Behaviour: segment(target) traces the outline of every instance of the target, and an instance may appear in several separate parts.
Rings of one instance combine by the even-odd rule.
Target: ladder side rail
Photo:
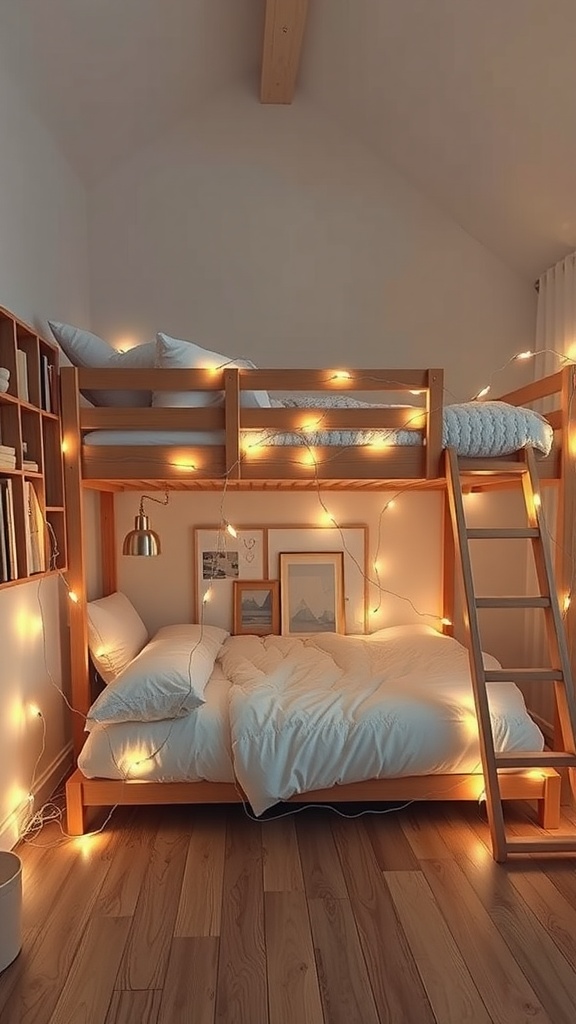
[[[493,737],[476,606],[476,601],[461,486],[458,458],[455,449],[447,448],[445,453],[447,486],[452,520],[456,558],[463,585],[465,612],[465,625],[469,643],[470,666],[478,726],[481,757],[485,783],[487,810],[495,860],[501,862],[506,859],[507,848]]]
[[[554,683],[563,751],[576,754],[576,707],[567,642],[555,584],[554,572],[546,524],[540,500],[535,500],[536,496],[540,497],[537,468],[533,450],[529,448],[525,452],[527,470],[522,479],[524,496],[529,522],[539,528],[539,537],[531,541],[537,575],[541,591],[547,591],[549,596],[549,606],[544,610],[547,640],[553,669],[560,669],[563,679]],[[572,787],[576,796],[576,779],[573,769],[570,773]]]

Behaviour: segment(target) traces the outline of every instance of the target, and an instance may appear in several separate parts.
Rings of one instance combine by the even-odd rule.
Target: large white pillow
[[[182,717],[204,703],[204,691],[222,644],[230,633],[220,627],[185,624],[161,628],[142,651],[98,697],[89,710],[86,727],[88,731],[97,723],[136,721],[145,722]]]
[[[118,675],[140,652],[148,641],[149,637],[147,629],[135,608],[123,593],[116,592],[111,595],[88,603],[87,610],[89,647],[93,662],[99,674],[107,684],[111,683]]]
[[[88,368],[102,368],[147,369],[155,367],[156,342],[148,342],[134,347],[124,352],[119,352],[98,336],[88,331],[77,328],[71,325],[48,321],[52,334],[70,361],[74,366]],[[116,406],[126,407],[149,406],[151,402],[151,393],[147,391],[99,391],[83,391],[84,396],[96,406]]]
[[[161,332],[157,334],[156,367],[166,369],[198,369],[223,367],[256,368],[250,361],[243,359],[235,359],[203,348],[192,342],[172,338]],[[200,407],[222,404],[224,399],[223,392],[205,392],[186,391],[182,392],[153,392],[152,405],[163,407]],[[267,391],[242,391],[241,404],[245,407],[270,407],[270,399]]]

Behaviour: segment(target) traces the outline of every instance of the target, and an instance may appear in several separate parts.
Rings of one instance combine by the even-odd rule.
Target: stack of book
[[[0,444],[0,472],[3,470],[14,470],[16,467],[16,451],[15,447]]]
[[[0,392],[4,392],[8,391],[10,375],[10,372],[7,368],[0,366]]]

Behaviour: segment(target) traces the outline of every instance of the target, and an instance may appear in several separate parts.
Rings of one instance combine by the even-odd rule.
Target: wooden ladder
[[[500,472],[516,474],[521,480],[528,526],[520,529],[469,529],[466,522],[458,457],[454,449],[446,450],[446,477],[456,556],[462,577],[465,605],[465,620],[484,778],[487,810],[494,859],[503,863],[509,854],[521,853],[576,852],[576,836],[529,838],[508,838],[505,829],[498,773],[499,769],[568,768],[572,792],[576,797],[576,705],[567,646],[555,585],[549,543],[542,512],[537,470],[533,449],[525,449],[523,461],[504,463]],[[562,750],[507,753],[495,753],[487,693],[486,682],[507,681],[520,682],[553,682]],[[512,669],[489,671],[484,668],[477,612],[479,608],[543,608],[545,617],[546,633],[551,667]],[[540,593],[534,597],[477,597],[474,588],[469,542],[472,538],[489,540],[497,538],[530,538]],[[477,471],[482,472],[482,460],[478,460]]]

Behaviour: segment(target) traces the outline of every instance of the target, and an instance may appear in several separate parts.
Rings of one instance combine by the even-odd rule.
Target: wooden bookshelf
[[[9,371],[8,389],[0,394],[0,590],[30,579],[35,579],[66,568],[66,543],[58,379],[58,348],[0,306],[0,366]],[[37,521],[39,528],[35,536],[29,508],[32,489],[37,500]],[[6,375],[0,373],[0,389]]]

